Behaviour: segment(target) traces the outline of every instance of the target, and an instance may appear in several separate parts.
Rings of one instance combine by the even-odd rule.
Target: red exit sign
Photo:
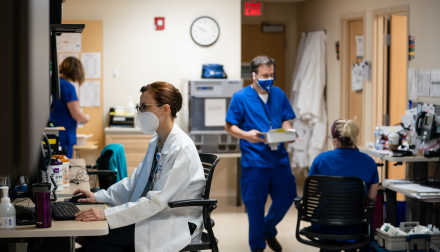
[[[248,16],[260,16],[261,14],[261,3],[259,2],[245,2],[245,15]]]

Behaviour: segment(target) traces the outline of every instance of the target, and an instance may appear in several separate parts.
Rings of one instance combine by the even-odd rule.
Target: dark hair
[[[162,82],[158,81],[153,83],[152,83],[142,87],[140,91],[142,93],[146,91],[150,91],[155,101],[162,106],[166,104],[170,105],[171,113],[172,117],[177,118],[177,112],[181,111],[182,106],[182,102],[183,98],[179,90],[171,84],[167,82]]]
[[[258,72],[258,67],[263,64],[269,66],[275,65],[275,60],[267,56],[263,55],[264,56],[258,56],[253,59],[251,63],[251,72],[259,73]]]
[[[59,69],[59,73],[62,74],[73,81],[74,82],[78,82],[80,86],[84,82],[85,78],[85,71],[81,61],[74,57],[68,57],[60,64]]]

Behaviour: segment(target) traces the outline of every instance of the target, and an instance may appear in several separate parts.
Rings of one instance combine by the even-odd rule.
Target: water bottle
[[[374,137],[375,149],[377,150],[381,149],[379,145],[380,145],[381,136],[382,132],[381,131],[380,126],[378,123],[377,125],[374,132]]]

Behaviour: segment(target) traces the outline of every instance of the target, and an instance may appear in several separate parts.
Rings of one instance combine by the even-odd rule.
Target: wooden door
[[[355,21],[349,21],[349,65],[350,69],[348,70],[349,76],[350,74],[348,85],[349,85],[348,92],[348,118],[346,119],[351,119],[355,120],[360,129],[359,136],[357,140],[357,146],[363,146],[362,138],[363,132],[363,96],[362,91],[352,91],[351,84],[352,81],[351,70],[352,65],[363,61],[363,57],[356,57],[356,36],[363,36],[363,20],[357,20]]]
[[[261,25],[242,25],[242,62],[251,62],[253,58],[259,55],[264,55],[268,56],[272,58],[276,61],[276,78],[274,85],[280,88],[285,92],[288,85],[286,85],[286,74],[285,51],[286,53],[285,44],[285,33],[263,33],[261,30]],[[245,80],[244,85],[247,86],[253,82],[250,80]]]
[[[405,114],[405,109],[407,109],[407,54],[407,43],[408,39],[407,32],[407,19],[406,15],[391,15],[389,27],[390,27],[391,41],[389,49],[389,95],[388,93],[389,104],[388,109],[390,117],[390,125],[394,125],[401,122],[401,116]],[[405,179],[405,165],[394,166],[394,162],[389,162],[388,175],[388,179]],[[398,200],[404,200],[400,196]]]
[[[389,103],[390,125],[394,125],[401,122],[401,116],[405,114],[405,109],[407,109],[407,67],[407,43],[408,39],[407,32],[407,17],[405,16],[392,15],[390,21],[390,32],[391,36],[390,55],[389,62],[390,66],[389,79]]]

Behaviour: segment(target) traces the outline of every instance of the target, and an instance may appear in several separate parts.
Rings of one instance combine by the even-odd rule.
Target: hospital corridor
[[[440,0],[1,0],[0,5],[0,104],[2,111],[0,158],[0,252],[387,252],[440,252]]]

